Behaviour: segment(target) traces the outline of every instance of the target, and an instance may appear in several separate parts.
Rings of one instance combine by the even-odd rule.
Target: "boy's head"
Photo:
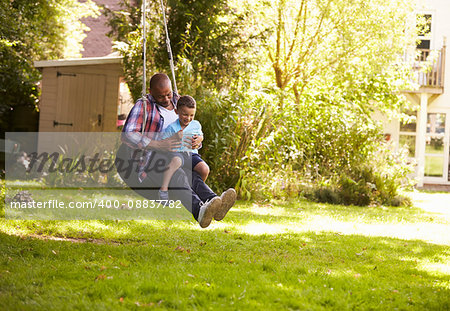
[[[176,113],[178,114],[180,123],[182,126],[186,126],[194,119],[196,110],[196,102],[194,98],[188,95],[183,95],[185,96],[182,96],[178,99]]]
[[[163,107],[168,107],[173,96],[171,82],[169,78],[166,74],[162,73],[157,73],[151,77],[150,82],[150,93],[155,100],[157,104]]]

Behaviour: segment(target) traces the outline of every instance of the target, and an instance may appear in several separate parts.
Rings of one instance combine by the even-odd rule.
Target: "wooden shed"
[[[38,61],[33,65],[42,71],[39,126],[39,132],[114,132],[118,130],[116,125],[118,113],[120,79],[123,74],[121,57],[97,57],[93,58],[69,59],[46,61]]]

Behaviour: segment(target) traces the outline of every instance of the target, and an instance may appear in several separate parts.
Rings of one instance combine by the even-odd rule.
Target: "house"
[[[109,55],[112,53],[112,41],[106,34],[111,30],[107,24],[107,19],[105,15],[101,14],[100,16],[96,17],[88,17],[81,20],[87,27],[89,27],[90,31],[86,32],[86,36],[82,42],[83,48],[81,52],[83,58],[96,57],[101,57]],[[92,0],[99,6],[103,5],[113,10],[120,10],[120,0]]]
[[[395,120],[385,125],[385,132],[400,146],[406,146],[409,150],[410,157],[415,159],[417,164],[415,174],[418,181],[418,187],[422,187],[426,184],[439,185],[450,185],[450,158],[449,154],[450,120],[450,78],[445,75],[450,72],[450,61],[446,46],[446,38],[450,38],[450,20],[448,16],[450,9],[450,1],[444,0],[423,0],[416,12],[418,18],[425,22],[425,26],[418,36],[417,52],[413,64],[417,83],[421,86],[413,91],[409,90],[404,92],[408,100],[415,104],[419,107],[417,111],[411,111],[412,121],[403,123]]]

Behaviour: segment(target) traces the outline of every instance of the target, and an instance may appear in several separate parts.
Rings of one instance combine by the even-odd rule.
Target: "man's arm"
[[[150,144],[151,140],[148,136],[142,134],[142,130],[144,115],[144,107],[142,99],[139,99],[136,103],[131,110],[122,130],[122,134],[121,138],[123,142],[133,148],[137,148],[142,149]],[[152,107],[148,103],[147,107],[151,109],[150,110],[149,114],[151,114]]]
[[[133,107],[124,125],[121,138],[124,143],[134,149],[149,149],[165,151],[172,151],[180,147],[181,143],[179,138],[175,135],[166,139],[161,139],[161,132],[150,132],[150,129],[157,129],[157,125],[151,123],[154,122],[153,117],[156,107],[150,103],[147,104],[147,120],[144,134],[142,134],[142,129],[144,117],[144,107],[142,99],[139,99]]]

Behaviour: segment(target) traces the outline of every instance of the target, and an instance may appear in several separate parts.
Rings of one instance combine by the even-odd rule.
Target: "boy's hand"
[[[201,135],[194,135],[191,140],[192,149],[198,149],[200,146],[203,140],[203,136]]]

